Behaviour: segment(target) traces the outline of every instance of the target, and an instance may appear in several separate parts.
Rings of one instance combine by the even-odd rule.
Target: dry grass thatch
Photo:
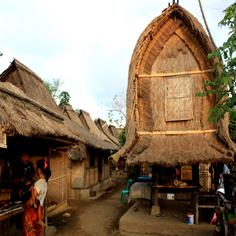
[[[129,161],[133,163],[139,163],[143,162],[156,163],[167,166],[182,164],[194,164],[199,162],[203,163],[223,161],[231,161],[234,154],[214,135],[216,134],[196,134],[194,135],[158,135],[158,137],[142,136],[139,137],[137,142],[130,153],[129,157]]]
[[[22,90],[27,96],[48,108],[53,111],[58,112],[59,112],[58,109],[57,105],[45,86],[41,78],[31,70],[20,62],[18,60],[14,59],[8,68],[2,73],[0,77],[0,81],[5,82],[9,82],[11,83]]]
[[[113,135],[112,130],[110,130],[108,124],[103,120],[99,118],[95,120],[95,123],[101,132],[103,132],[109,139],[111,141],[118,147],[119,147],[119,142],[117,138]]]
[[[96,131],[96,134],[92,133],[89,129],[85,128],[81,120],[81,115],[74,111],[72,107],[68,105],[63,108],[64,115],[65,114],[66,115],[65,120],[65,124],[76,136],[80,137],[80,140],[85,144],[94,148],[105,150],[116,150],[119,148],[118,147],[106,138],[104,140],[104,135],[100,135],[101,132]],[[86,121],[89,117],[91,120],[89,113],[87,113],[87,117]],[[84,110],[83,113],[85,113]]]
[[[78,141],[96,148],[107,150],[114,150],[118,149],[99,131],[95,135],[86,129],[77,114],[73,110],[69,105],[64,111],[65,116],[56,104],[40,77],[27,67],[17,60],[15,58],[10,66],[1,74],[0,79],[5,83],[1,83],[2,90],[0,95],[4,101],[0,106],[0,110],[3,110],[0,116],[1,121],[7,129],[8,133],[12,135],[17,134],[25,136],[48,136],[68,138]],[[97,128],[95,125],[91,127],[94,134]],[[86,118],[91,123],[88,116]]]
[[[49,137],[59,137],[65,139],[70,139],[76,141],[79,139],[64,126],[63,117],[59,115],[25,95],[21,90],[10,83],[6,82],[0,82],[0,123],[4,128],[7,135],[19,135],[29,137],[37,136],[38,137],[48,136]]]
[[[207,55],[216,49],[212,43],[198,20],[187,11],[177,4],[173,4],[166,9],[148,25],[139,38],[133,53],[129,68],[129,77],[127,93],[127,122],[126,127],[127,140],[125,145],[116,155],[128,157],[129,161],[133,163],[140,162],[148,162],[167,165],[179,163],[189,163],[225,160],[231,159],[236,149],[234,144],[229,137],[226,119],[220,122],[219,127],[208,122],[208,110],[215,105],[215,97],[205,98],[195,97],[196,93],[204,89],[204,81],[210,79],[214,79],[212,72],[212,62],[208,60]],[[192,103],[189,109],[193,109],[186,117],[181,120],[170,120],[166,115],[166,87],[168,75],[173,78],[186,77],[189,83],[190,95]],[[211,138],[205,135],[193,134],[173,136],[163,135],[152,135],[153,131],[213,130],[211,129],[218,129],[218,135],[212,134]],[[140,131],[150,132],[148,137],[138,135]],[[228,153],[232,154],[229,158]]]
[[[110,142],[110,141],[104,133],[100,131],[92,119],[89,113],[83,110],[80,110],[79,117],[81,120],[85,128],[87,127],[90,132],[94,135],[98,137],[103,140]]]
[[[113,136],[118,140],[119,138],[119,133],[118,129],[114,126],[113,125],[109,125],[109,129]]]

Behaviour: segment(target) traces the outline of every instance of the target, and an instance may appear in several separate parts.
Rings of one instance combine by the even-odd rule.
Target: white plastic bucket
[[[187,214],[187,218],[186,223],[188,224],[192,224],[190,225],[194,224],[194,215],[192,214]]]

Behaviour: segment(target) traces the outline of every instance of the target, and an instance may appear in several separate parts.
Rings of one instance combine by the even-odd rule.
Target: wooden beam
[[[138,75],[138,78],[143,78],[160,77],[169,77],[173,76],[190,75],[200,74],[211,73],[215,71],[212,69],[206,69],[208,70],[203,70],[189,71],[179,72],[167,73],[163,73],[147,74],[142,74]]]
[[[217,132],[217,129],[211,129],[207,130],[189,130],[173,131],[154,131],[150,132],[146,131],[138,131],[138,135],[178,135],[195,134],[201,134],[212,133]]]

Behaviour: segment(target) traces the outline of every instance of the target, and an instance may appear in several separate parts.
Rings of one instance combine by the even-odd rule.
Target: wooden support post
[[[198,200],[198,192],[195,192],[194,194],[194,198],[195,212],[195,224],[198,224],[199,220],[199,212],[198,203],[199,205]]]
[[[153,193],[154,197],[154,204],[151,209],[151,215],[153,215],[158,216],[160,213],[160,208],[158,198],[158,189],[156,188],[154,188],[154,195]]]

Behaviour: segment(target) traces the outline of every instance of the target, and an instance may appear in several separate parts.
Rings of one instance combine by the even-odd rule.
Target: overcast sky
[[[127,85],[129,64],[134,47],[138,38],[147,25],[152,19],[161,14],[162,10],[172,1],[163,0],[67,0],[0,0],[0,51],[4,54],[0,59],[0,72],[8,67],[10,62],[15,58],[19,60],[39,75],[43,80],[60,79],[64,82],[62,89],[68,91],[71,96],[71,103],[74,109],[83,109],[89,112],[93,118],[101,117],[106,120],[109,108],[115,95],[125,94]],[[202,0],[206,17],[217,46],[221,45],[227,38],[227,30],[218,27],[218,23],[224,15],[222,11],[236,0]],[[194,15],[202,24],[202,19],[197,0],[179,0],[180,4]]]

